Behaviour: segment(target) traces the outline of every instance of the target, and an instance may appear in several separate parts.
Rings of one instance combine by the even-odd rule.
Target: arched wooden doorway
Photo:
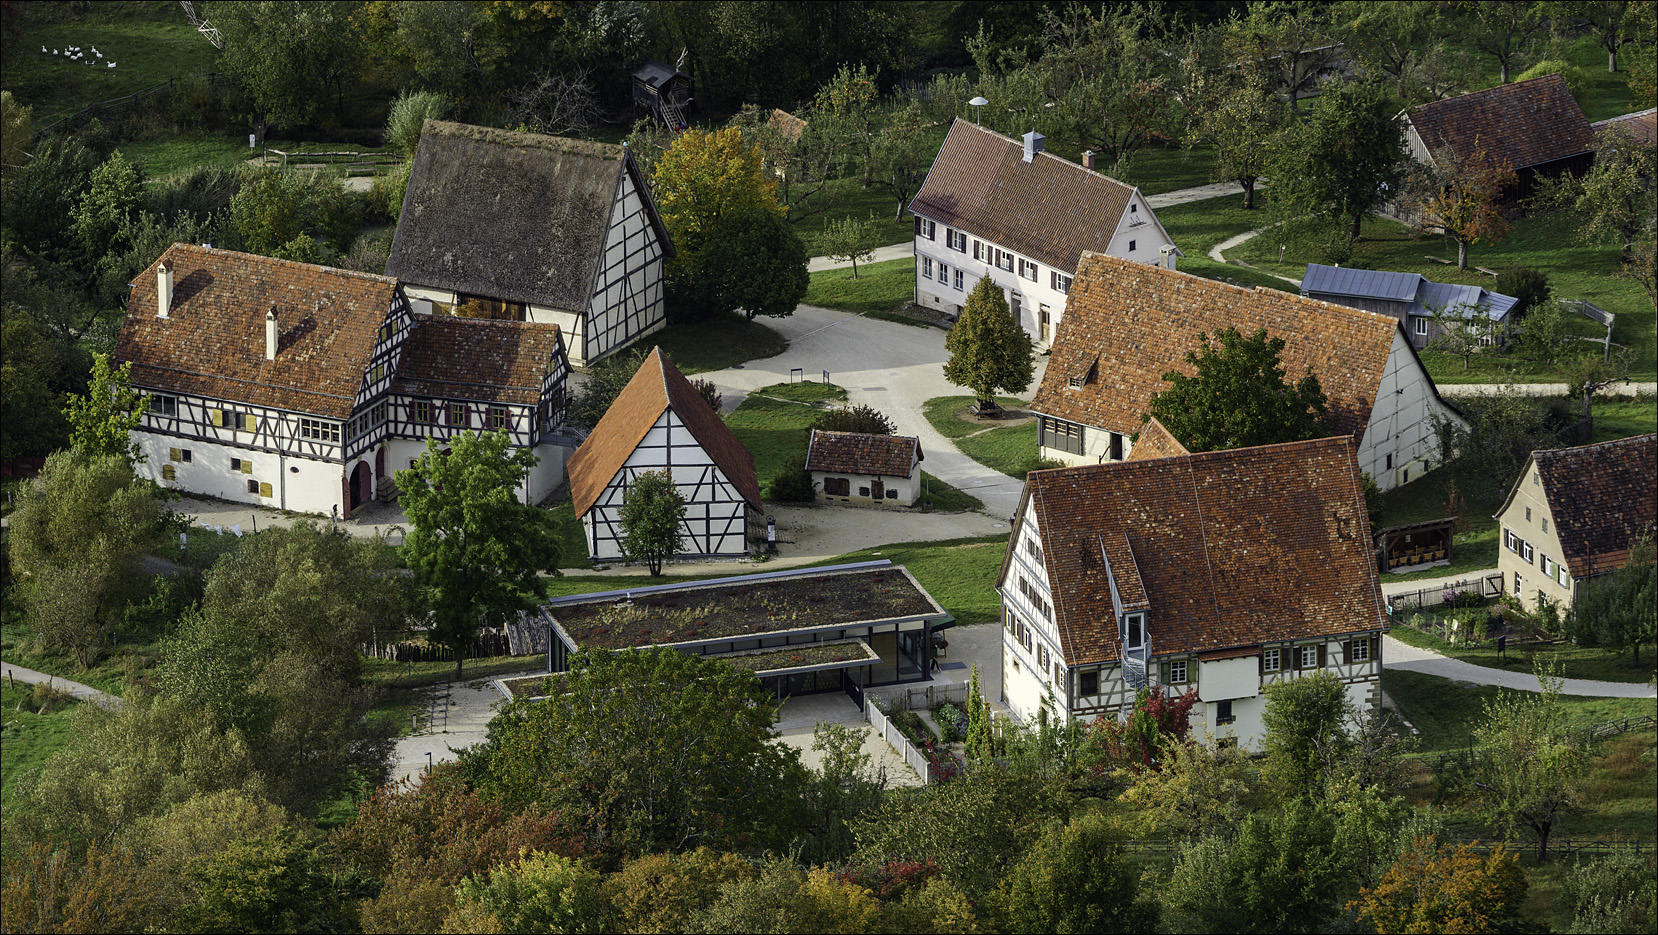
[[[359,461],[353,470],[350,479],[350,507],[354,511],[372,497],[372,472],[368,464],[363,461]]]

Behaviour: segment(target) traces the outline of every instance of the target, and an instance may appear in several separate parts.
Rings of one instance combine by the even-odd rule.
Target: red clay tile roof
[[[828,431],[813,429],[809,441],[805,470],[910,478],[915,461],[923,460],[918,438],[914,437]]]
[[[469,319],[440,315],[417,315],[415,327],[406,339],[394,386],[395,391],[411,395],[478,400],[534,406],[539,403],[543,377],[554,367],[563,352],[559,328],[555,324]]]
[[[1649,108],[1643,111],[1623,115],[1596,122],[1591,125],[1598,142],[1602,132],[1617,129],[1623,130],[1637,143],[1645,145],[1653,145],[1658,136],[1658,109]]]
[[[1038,153],[1030,164],[1023,161],[1023,141],[1008,138],[965,120],[956,119],[923,184],[909,207],[913,213],[968,232],[1061,270],[1075,270],[1084,251],[1106,252],[1136,188],[1048,153]]]
[[[1504,159],[1516,170],[1578,155],[1594,149],[1593,132],[1561,75],[1555,74],[1512,83],[1417,106],[1406,114],[1431,154],[1447,149],[1465,159],[1482,149],[1493,158]]]
[[[1134,580],[1143,591],[1154,654],[1206,652],[1282,640],[1373,631],[1386,626],[1353,439],[1341,437],[1165,458],[1031,472],[1024,493],[1040,528],[1062,649],[1071,666],[1120,659],[1120,647],[1102,551],[1107,555],[1126,605],[1134,594]]]
[[[770,125],[791,142],[798,142],[807,125],[807,120],[780,109],[773,109],[768,121]]]
[[[1618,569],[1626,562],[1630,541],[1653,530],[1658,514],[1658,435],[1650,434],[1572,448],[1534,451],[1531,456],[1537,467],[1569,571],[1575,578]]]
[[[654,349],[566,465],[576,517],[584,516],[664,411],[671,408],[710,458],[754,509],[763,510],[753,456],[658,347]]]
[[[1192,453],[1154,416],[1140,432],[1126,460],[1135,461],[1190,455]]]
[[[179,243],[169,248],[158,261],[172,264],[175,289],[169,319],[157,317],[157,268],[154,264],[137,277],[116,346],[115,358],[133,363],[132,378],[136,386],[342,419],[348,418],[398,286],[386,277]],[[274,304],[279,318],[279,350],[274,362],[266,359],[265,313]]]
[[[1056,418],[1127,434],[1141,432],[1140,414],[1148,410],[1153,393],[1169,388],[1161,375],[1176,370],[1193,375],[1183,356],[1200,346],[1199,334],[1212,335],[1230,324],[1246,335],[1261,327],[1287,343],[1280,356],[1286,379],[1297,380],[1311,366],[1325,392],[1339,432],[1360,436],[1365,428],[1399,325],[1394,318],[1265,288],[1247,289],[1109,256],[1089,254],[1078,272],[1054,341],[1045,377],[1030,407]],[[1095,376],[1081,388],[1071,389],[1066,374],[1084,370],[1098,354]]]

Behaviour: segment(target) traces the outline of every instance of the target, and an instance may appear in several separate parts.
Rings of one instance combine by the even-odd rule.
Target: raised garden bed
[[[828,574],[805,573],[789,578],[685,587],[618,600],[614,595],[598,600],[555,603],[546,609],[577,646],[615,649],[760,636],[785,631],[944,613],[901,568],[885,568]]]

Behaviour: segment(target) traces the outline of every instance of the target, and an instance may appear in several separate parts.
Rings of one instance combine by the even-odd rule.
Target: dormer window
[[[1144,648],[1146,637],[1146,622],[1144,613],[1132,613],[1125,616],[1125,632],[1124,643],[1125,649],[1132,651],[1138,651]]]

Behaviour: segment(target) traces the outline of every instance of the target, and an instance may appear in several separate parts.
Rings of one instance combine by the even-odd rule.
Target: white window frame
[[[1030,281],[1035,282],[1039,281],[1039,274],[1040,270],[1039,265],[1034,261],[1019,259],[1019,273],[1021,277]]]
[[[967,251],[967,235],[963,232],[948,228],[946,229],[947,238],[947,247],[953,251],[965,254]]]
[[[929,257],[922,257],[922,277],[928,279],[933,279],[933,260]]]
[[[1068,295],[1070,289],[1073,281],[1073,277],[1067,276],[1056,270],[1051,272],[1051,282],[1050,287],[1059,293]]]
[[[1318,645],[1306,645],[1297,648],[1299,668],[1304,669],[1318,669]]]
[[[936,225],[934,221],[916,215],[916,236],[925,238],[930,241],[936,241]]]
[[[1263,650],[1262,663],[1262,668],[1264,672],[1270,673],[1279,671],[1281,667],[1281,650],[1277,648]]]
[[[958,268],[954,270],[953,287],[957,291],[964,291],[964,274],[962,269]]]
[[[1183,684],[1187,682],[1188,668],[1188,662],[1185,660],[1170,662],[1170,684]]]
[[[1418,316],[1413,319],[1414,323],[1414,334],[1418,336],[1426,336],[1428,333],[1428,319]]]
[[[1014,262],[1015,256],[1010,252],[997,249],[995,256],[995,266],[1005,271],[1010,272],[1014,271]]]
[[[1562,564],[1557,563],[1555,567],[1555,581],[1562,587],[1570,589],[1570,577],[1568,568]]]
[[[1144,648],[1146,641],[1145,615],[1141,613],[1133,613],[1125,615],[1125,650],[1139,650]]]

